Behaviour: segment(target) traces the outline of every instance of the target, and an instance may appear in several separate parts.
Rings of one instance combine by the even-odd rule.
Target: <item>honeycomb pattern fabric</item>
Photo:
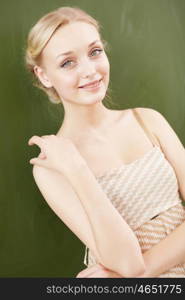
[[[151,139],[154,147],[142,157],[129,164],[125,164],[106,173],[96,178],[108,198],[127,223],[135,233],[138,239],[141,249],[143,253],[163,239],[185,220],[185,209],[179,194],[177,178],[174,170],[166,158],[160,147]],[[185,263],[174,267],[157,277],[185,277]],[[92,252],[85,246],[85,251],[84,264],[88,267],[98,262]],[[138,119],[144,130],[149,135],[140,119]]]
[[[163,239],[185,220],[185,210],[184,206],[180,203],[160,214],[155,218],[154,219],[147,222],[140,227],[135,231],[135,233],[139,241],[142,251],[143,252],[147,251],[148,249],[158,243]],[[163,278],[166,277],[172,278],[177,277],[185,277],[185,263],[177,265],[166,272],[163,273],[158,276]]]

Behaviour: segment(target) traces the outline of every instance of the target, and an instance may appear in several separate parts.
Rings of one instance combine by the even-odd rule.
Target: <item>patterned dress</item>
[[[176,175],[173,168],[166,158],[155,138],[148,130],[137,111],[133,109],[134,114],[142,127],[152,142],[153,148],[142,157],[130,163],[114,169],[96,178],[108,198],[137,236],[142,252],[143,253],[153,246],[158,243],[171,233],[174,229],[185,221],[185,208],[183,205],[183,201],[180,197]],[[185,277],[185,263],[174,266],[169,270],[159,275],[158,277]],[[85,246],[85,251],[84,264],[88,267],[99,262],[90,250]]]

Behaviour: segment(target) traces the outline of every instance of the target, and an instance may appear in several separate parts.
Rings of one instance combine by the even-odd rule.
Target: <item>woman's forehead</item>
[[[45,49],[45,53],[47,49],[47,51],[51,52],[56,55],[61,54],[59,53],[64,53],[77,50],[80,47],[88,47],[92,42],[96,41],[100,41],[100,37],[98,32],[96,28],[92,25],[84,22],[74,22],[61,27],[60,27],[52,37],[48,43]]]

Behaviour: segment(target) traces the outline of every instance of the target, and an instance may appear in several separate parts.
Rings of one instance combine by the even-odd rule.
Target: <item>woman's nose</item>
[[[92,77],[96,74],[96,70],[95,65],[92,61],[86,60],[80,63],[79,71],[81,76],[84,77]]]

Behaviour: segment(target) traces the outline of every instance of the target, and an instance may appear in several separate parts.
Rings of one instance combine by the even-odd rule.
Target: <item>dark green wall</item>
[[[111,77],[112,101],[116,104],[112,107],[121,109],[140,106],[153,108],[159,111],[165,116],[177,133],[184,144],[185,140],[185,27],[185,0],[84,0],[74,1],[40,0],[34,1],[26,0],[12,1],[8,0],[0,4],[1,17],[0,22],[0,38],[1,42],[0,51],[0,81],[1,85],[0,94],[0,111],[1,139],[0,156],[1,160],[0,179],[0,277],[42,276],[65,277],[74,277],[83,267],[84,246],[50,209],[41,195],[33,179],[29,159],[38,154],[39,150],[27,145],[28,139],[33,135],[54,134],[62,123],[63,111],[61,107],[49,103],[43,93],[34,88],[28,75],[25,71],[23,58],[26,35],[31,26],[44,14],[60,6],[78,6],[91,14],[100,21],[103,27],[103,36],[108,42],[110,46],[109,57],[111,65]]]

